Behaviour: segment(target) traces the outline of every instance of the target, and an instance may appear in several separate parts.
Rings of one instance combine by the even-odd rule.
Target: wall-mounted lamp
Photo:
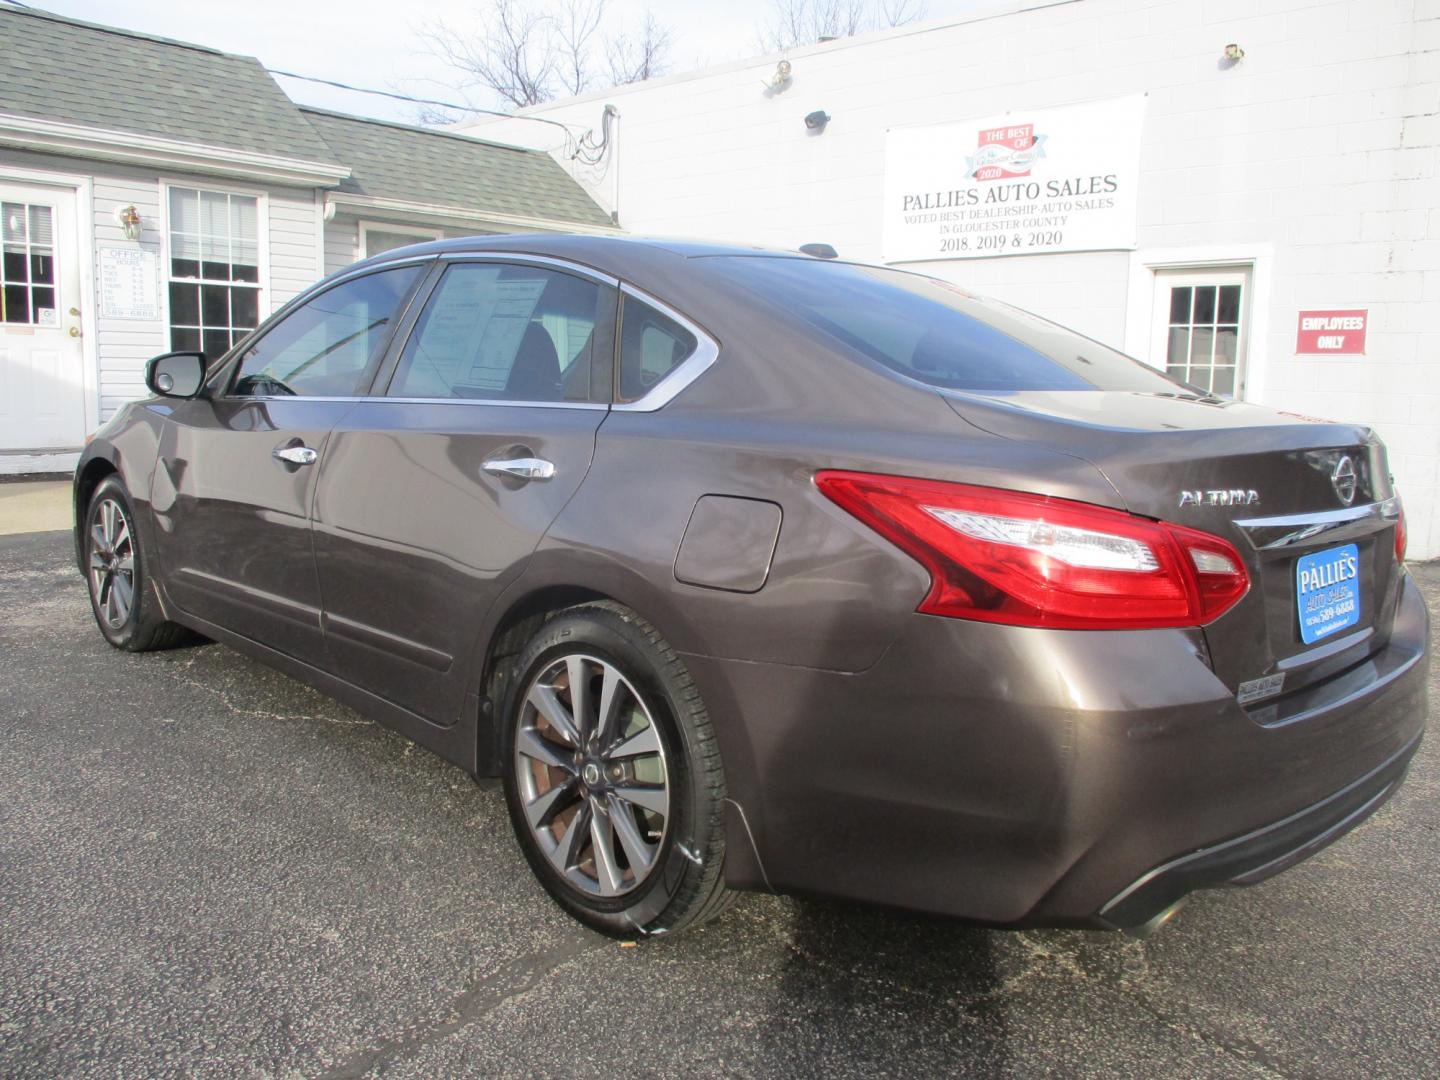
[[[817,110],[805,115],[804,122],[807,130],[816,134],[823,132],[831,118],[824,110]]]
[[[121,228],[126,239],[131,241],[138,240],[142,234],[143,223],[137,208],[133,204],[126,206],[117,206],[114,211],[114,217],[117,223]]]
[[[782,59],[778,62],[774,73],[769,79],[764,81],[765,91],[765,96],[772,96],[788,88],[792,80],[792,66],[790,62]]]
[[[1245,54],[1244,50],[1236,43],[1226,44],[1224,51],[1224,59],[1228,61],[1232,64],[1237,63],[1244,58]]]

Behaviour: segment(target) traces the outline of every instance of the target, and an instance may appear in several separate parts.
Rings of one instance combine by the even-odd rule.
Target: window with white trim
[[[437,229],[425,229],[360,222],[360,228],[362,243],[362,258],[368,258],[400,247],[442,239],[442,232]]]
[[[0,235],[3,239],[3,258],[0,262],[0,322],[52,326],[57,325],[53,208],[45,205],[6,202],[0,205]]]
[[[1240,398],[1244,397],[1249,276],[1246,266],[1157,271],[1153,355],[1164,358],[1166,373],[1221,398]]]
[[[258,324],[260,312],[259,199],[255,196],[183,187],[169,187],[169,277],[168,284],[171,349],[202,351],[212,362]]]

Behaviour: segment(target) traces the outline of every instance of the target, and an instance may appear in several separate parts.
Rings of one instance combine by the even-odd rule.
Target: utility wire
[[[543,117],[520,115],[438,100],[413,96],[390,91],[359,87],[334,80],[305,75],[277,69],[266,68],[271,74],[325,85],[349,91],[380,96],[411,103],[436,106],[463,112],[477,113],[509,119],[539,122],[561,128],[570,137],[573,126]],[[14,4],[18,0],[6,0]]]

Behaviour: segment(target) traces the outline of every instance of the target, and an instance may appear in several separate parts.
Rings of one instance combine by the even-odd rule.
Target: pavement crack
[[[199,679],[187,677],[184,673],[189,671],[197,663],[197,657],[192,657],[165,672],[168,678],[180,685],[200,690],[213,697],[228,711],[237,716],[278,721],[313,721],[341,726],[356,727],[373,726],[373,722],[358,716],[353,718],[289,712],[274,712],[241,705],[232,700],[230,693],[225,690],[211,685]]]
[[[1268,1050],[1251,1040],[1224,1035],[1170,1013],[1151,1002],[1145,994],[1137,991],[1131,995],[1136,1004],[1155,1019],[1175,1032],[1208,1044],[1261,1075],[1284,1079],[1296,1074],[1288,1073]]]
[[[489,974],[476,980],[455,998],[444,1014],[416,1021],[396,1035],[384,1037],[321,1073],[322,1080],[346,1080],[380,1072],[398,1060],[412,1057],[426,1046],[464,1029],[495,1010],[531,991],[552,973],[586,954],[603,947],[604,943],[593,937],[585,937],[543,952],[527,954],[505,962]]]

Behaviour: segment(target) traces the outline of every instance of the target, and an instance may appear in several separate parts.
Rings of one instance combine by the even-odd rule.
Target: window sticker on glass
[[[416,360],[417,367],[426,368],[446,387],[464,385],[486,390],[503,391],[515,356],[546,283],[544,278],[535,277],[501,280],[502,267],[467,267],[446,274],[427,312],[423,336]]]

